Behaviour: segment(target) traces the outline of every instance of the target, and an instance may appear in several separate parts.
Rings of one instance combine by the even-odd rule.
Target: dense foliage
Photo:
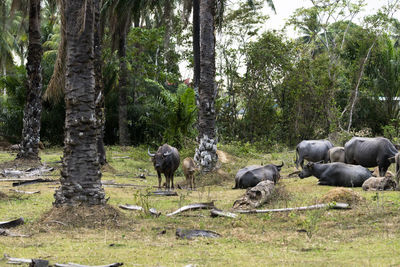
[[[336,137],[336,142],[341,143],[344,136],[359,135],[384,135],[396,141],[400,133],[400,56],[399,39],[400,23],[394,19],[391,12],[396,8],[384,10],[357,23],[352,19],[361,11],[361,5],[348,1],[327,7],[328,0],[314,1],[314,6],[297,10],[286,25],[295,27],[300,35],[296,40],[287,38],[284,31],[262,31],[263,25],[268,23],[268,17],[260,12],[266,1],[242,1],[237,5],[225,7],[224,19],[220,21],[217,37],[217,132],[220,142],[256,142],[268,147],[275,144],[293,145],[302,139]],[[191,40],[190,31],[180,4],[174,0],[174,10],[167,23],[160,14],[161,6],[143,5],[143,11],[137,14],[141,19],[133,24],[129,29],[126,42],[127,85],[128,122],[129,134],[132,144],[150,144],[155,147],[164,142],[180,147],[196,137],[196,93],[187,80],[187,74],[182,74],[185,62],[192,67]],[[10,52],[23,58],[26,47],[26,37],[13,26],[23,18],[19,13],[9,22],[3,20],[6,26],[0,37],[1,44],[0,51],[4,60],[1,66],[0,89],[7,92],[0,97],[0,135],[12,142],[17,142],[20,138],[22,126],[22,115],[25,97],[26,69],[20,64],[12,63],[9,58]],[[118,142],[118,103],[119,59],[113,47],[112,29],[105,26],[103,41],[103,79],[105,91],[106,111],[105,144],[114,144]],[[60,31],[54,1],[44,1],[42,29],[44,50],[42,65],[44,92],[53,71]],[[45,100],[43,107],[41,138],[46,144],[62,145],[64,121],[64,104]],[[325,19],[328,14],[336,14],[335,21]],[[4,12],[10,12],[9,1],[5,1]]]

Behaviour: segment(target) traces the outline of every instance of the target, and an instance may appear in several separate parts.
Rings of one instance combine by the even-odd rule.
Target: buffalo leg
[[[170,179],[169,174],[165,173],[166,183],[166,188],[169,192],[170,188]]]
[[[173,190],[174,188],[174,181],[173,183],[174,178],[174,174],[172,173],[170,177],[171,187]]]
[[[194,174],[192,174],[191,177],[191,184],[192,190],[195,190],[195,185]]]
[[[162,179],[161,174],[158,170],[157,172],[158,178],[158,182],[159,186],[158,184],[158,189],[161,190],[161,183]]]

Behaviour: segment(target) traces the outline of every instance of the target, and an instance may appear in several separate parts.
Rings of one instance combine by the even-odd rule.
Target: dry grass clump
[[[87,206],[89,205],[80,205],[78,206],[74,206],[54,207],[49,211],[45,213],[39,221],[39,224],[43,224],[50,225],[57,227],[62,227],[69,226],[67,227],[98,228],[102,227],[113,228],[118,228],[127,225],[128,221],[122,212],[109,205]]]
[[[3,200],[8,199],[8,195],[3,192],[0,191],[0,200]]]
[[[348,188],[339,187],[333,189],[329,191],[323,196],[321,198],[319,201],[320,203],[341,202],[347,203],[351,205],[357,204],[365,200],[364,199],[359,193],[358,193],[353,190]]]
[[[221,169],[217,169],[217,170],[207,173],[203,174],[195,174],[195,180],[196,186],[204,186],[217,185],[221,185],[225,183],[230,181],[232,182],[232,186],[234,186],[234,177],[233,177],[228,173]]]

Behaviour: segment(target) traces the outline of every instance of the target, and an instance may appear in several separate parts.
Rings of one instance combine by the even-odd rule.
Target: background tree
[[[42,105],[41,101],[42,91],[42,77],[41,70],[42,48],[40,30],[40,0],[29,0],[29,29],[28,33],[29,39],[27,64],[26,67],[28,76],[26,98],[26,103],[24,111],[22,137],[19,153],[17,155],[17,159],[40,160],[39,155],[40,128],[41,124],[41,117]]]

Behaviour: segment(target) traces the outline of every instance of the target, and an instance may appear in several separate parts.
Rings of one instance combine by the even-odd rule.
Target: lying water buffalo
[[[195,164],[192,158],[188,157],[184,159],[182,163],[182,169],[186,178],[186,182],[187,188],[194,189],[195,189],[194,172],[195,174],[196,168]]]
[[[360,165],[366,167],[372,167],[379,166],[379,176],[384,176],[391,163],[389,159],[395,156],[398,151],[392,143],[388,139],[381,137],[371,138],[354,137],[345,144],[345,159],[346,163],[351,164],[355,164]]]
[[[304,159],[305,159],[311,162],[315,162],[324,161],[326,164],[329,160],[328,150],[334,146],[330,141],[326,140],[303,140],[297,145],[296,150],[296,159],[295,163],[298,170],[299,164],[303,169]]]
[[[180,157],[179,153],[177,149],[167,144],[162,145],[164,146],[160,146],[155,154],[152,154],[148,149],[148,154],[152,159],[154,167],[157,172],[159,184],[159,189],[161,189],[161,173],[164,173],[166,180],[166,189],[172,188],[173,190],[174,186],[173,179],[174,173],[179,166],[180,162]]]
[[[281,165],[268,164],[264,166],[254,165],[248,166],[238,171],[235,177],[235,187],[232,189],[245,188],[254,187],[260,182],[265,180],[269,180],[275,183],[281,178],[279,172],[284,164],[283,161]]]
[[[344,147],[331,147],[328,152],[329,156],[329,160],[331,163],[336,162],[340,162],[345,163],[345,154]]]
[[[315,176],[319,181],[319,185],[341,186],[348,187],[361,187],[365,180],[371,177],[371,173],[368,169],[358,165],[352,165],[338,162],[325,164],[319,163],[315,163],[309,162],[298,175],[301,179],[311,176]]]

